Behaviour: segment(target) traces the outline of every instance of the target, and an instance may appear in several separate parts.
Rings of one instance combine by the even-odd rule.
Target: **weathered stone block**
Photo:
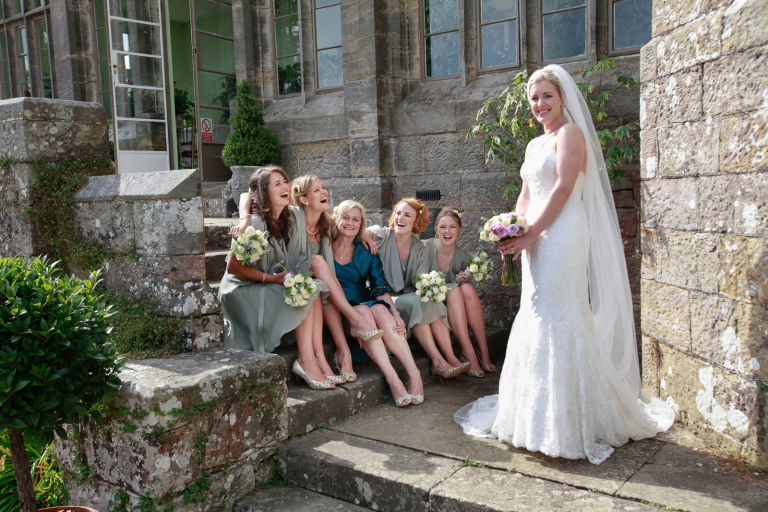
[[[471,254],[481,249],[490,254],[496,253],[496,245],[485,242],[481,242],[479,238],[478,229],[483,225],[486,220],[494,215],[493,210],[478,211],[474,210],[464,212],[462,218],[462,230],[457,243],[460,247]]]
[[[193,317],[187,320],[184,325],[184,335],[186,344],[188,349],[202,350],[222,347],[224,338],[224,330],[223,317],[219,312],[216,313]]]
[[[6,171],[0,171],[0,198],[3,202],[14,203],[27,201],[31,188],[37,179],[38,174],[33,164],[16,162],[12,164],[10,169]]]
[[[715,295],[707,295],[694,293],[691,297],[691,315],[692,352],[711,362],[740,373],[765,380],[768,375],[768,338],[766,331],[768,324],[768,310],[766,306],[720,298]]]
[[[699,202],[697,194],[697,181],[691,177],[681,179],[659,179],[643,181],[641,185],[641,224],[645,227],[663,227],[675,229],[691,230],[698,227],[696,219],[697,215],[697,206]]]
[[[649,129],[667,124],[698,120],[702,114],[702,79],[700,67],[691,69],[641,84],[640,121],[643,129]]]
[[[207,473],[221,482],[211,489],[225,491],[232,503],[254,488],[254,466],[274,453],[278,444],[285,436],[286,365],[280,356],[229,349],[204,351],[162,359],[133,361],[119,374],[124,385],[113,402],[114,407],[105,425],[81,428],[78,441],[57,441],[57,453],[63,466],[70,472],[75,472],[73,461],[79,444],[84,462],[90,465],[93,477],[112,486],[124,489],[136,495],[175,500],[187,489]],[[203,495],[207,507],[219,506],[225,497],[225,492],[211,492]]]
[[[309,117],[310,112],[302,111],[302,117],[295,118],[295,139],[297,143],[326,141],[347,139],[349,136],[347,118],[343,111],[330,115],[319,112]],[[320,98],[325,99],[327,95],[316,96],[313,100]]]
[[[766,106],[767,99],[763,96],[764,84],[768,83],[768,46],[764,45],[744,52],[725,56],[717,60],[703,64],[703,106],[705,115],[711,116],[747,110]]]
[[[716,293],[718,288],[718,236],[704,233],[695,233],[663,229],[654,230],[642,228],[642,259],[643,265],[642,274],[645,278],[691,290],[699,290],[709,293]]]
[[[658,342],[646,336],[642,336],[641,343],[641,349],[642,363],[641,363],[643,387],[650,393],[655,396],[660,396],[659,376],[660,372],[661,354]]]
[[[199,197],[194,199],[184,200],[175,200],[137,201],[133,202],[133,221],[135,228],[135,236],[136,250],[138,254],[159,255],[169,255],[204,254],[204,245],[202,201]]]
[[[335,205],[346,199],[351,199],[361,203],[366,209],[379,210],[386,208],[391,208],[391,185],[388,178],[374,177],[367,177],[363,178],[331,178],[324,181],[325,185],[330,191],[330,195],[331,203]]]
[[[710,5],[710,0],[662,0],[656,2],[653,7],[652,28],[653,37],[671,30],[699,17]]]
[[[472,139],[466,140],[462,134],[425,136],[423,140],[425,172],[468,171],[475,171],[484,169],[484,146],[481,139]]]
[[[640,83],[651,81],[657,77],[657,47],[656,49],[657,40],[653,39],[640,49]]]
[[[656,177],[667,176],[697,175],[716,173],[719,168],[718,149],[720,134],[718,119],[709,118],[705,120],[667,126],[658,128],[659,162]]]
[[[0,209],[0,253],[4,256],[18,256],[28,258],[38,254],[40,247],[40,242],[35,235],[32,229],[32,220],[29,215],[28,208],[28,204],[20,203],[4,203]]]
[[[728,297],[760,304],[768,304],[768,238],[755,238],[731,235],[720,235],[718,249],[718,275],[720,293]]]
[[[119,196],[125,200],[172,199],[187,199],[201,196],[201,171],[197,169],[188,169],[168,171],[122,174],[90,177],[88,183],[77,192],[74,197],[77,202],[102,201],[110,201]]]
[[[487,211],[495,208],[501,211],[505,209],[514,209],[514,204],[512,198],[504,200],[502,195],[511,178],[505,178],[503,172],[474,172],[463,174],[461,184],[461,210],[480,210]]]
[[[379,174],[380,170],[380,144],[379,139],[350,139],[351,173],[354,175],[372,175]]]
[[[350,155],[350,145],[348,140],[344,141],[338,141],[317,143],[301,144],[297,144],[297,154],[299,169],[302,174],[316,174],[322,178],[351,176]]]
[[[659,161],[658,148],[656,138],[656,130],[650,129],[641,131],[640,157],[641,167],[641,179],[651,179],[657,176]]]
[[[396,135],[417,135],[431,133],[456,132],[455,104],[448,103],[437,106],[425,106],[411,105],[405,102],[395,108],[391,109],[391,119],[392,133]]]
[[[698,195],[700,204],[707,206],[698,210],[697,223],[702,230],[726,232],[736,234],[768,236],[768,207],[765,201],[765,191],[768,187],[768,174],[762,173],[751,173],[749,174],[728,175],[700,178]]]
[[[768,108],[762,108],[754,112],[742,113],[731,116],[721,117],[720,150],[720,170],[728,172],[762,171],[768,169],[768,129]]]
[[[638,205],[635,203],[633,191],[630,190],[614,191],[613,196],[614,204],[616,208],[637,208]]]
[[[300,175],[298,164],[297,146],[293,144],[288,145],[282,145],[279,147],[280,155],[280,164],[291,179]]]
[[[74,219],[75,229],[88,239],[96,241],[115,252],[125,254],[132,250],[135,246],[133,216],[133,206],[131,202],[114,201],[110,202],[98,202],[76,203],[74,207],[75,218]]]
[[[411,137],[398,137],[394,138],[392,147],[394,155],[393,158],[394,166],[393,170],[395,174],[413,174],[422,172],[424,168],[423,157],[423,149],[422,138],[420,135]]]
[[[408,197],[416,197],[416,192],[422,190],[439,190],[441,194],[441,199],[434,201],[424,201],[428,208],[441,208],[444,206],[449,206],[460,207],[461,195],[461,173],[442,173],[438,174],[431,174],[407,176],[399,176],[393,178],[394,193],[393,197],[397,198]]]
[[[656,41],[658,69],[658,76],[665,76],[720,57],[720,38],[722,31],[722,12],[714,12],[689,24],[680,27],[665,36],[661,37]]]
[[[768,43],[768,11],[760,1],[748,1],[746,2],[735,2],[724,11],[723,15],[722,50],[724,54]]]
[[[514,314],[513,309],[513,305],[515,298],[511,296],[499,295],[486,295],[481,298],[486,326],[491,328],[508,329],[511,325]],[[500,272],[497,277],[500,279]]]
[[[654,282],[646,279],[641,279],[641,326],[643,335],[662,341],[681,350],[689,351],[691,339],[690,330],[690,316],[689,291],[684,289]]]

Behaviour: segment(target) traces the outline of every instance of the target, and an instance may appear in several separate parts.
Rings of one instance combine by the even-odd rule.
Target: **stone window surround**
[[[582,55],[561,59],[557,59],[544,61],[543,34],[543,0],[537,0],[537,36],[538,48],[537,57],[542,66],[552,64],[559,64],[590,59],[590,56],[594,54],[594,43],[596,26],[595,19],[596,6],[595,5],[595,0],[586,0],[584,5],[586,22],[585,33],[585,53]]]
[[[486,68],[482,68],[482,30],[483,26],[481,14],[481,0],[476,0],[475,18],[477,27],[476,34],[477,34],[476,69],[478,74],[490,73],[498,71],[507,71],[511,69],[518,69],[522,67],[524,61],[523,56],[523,45],[522,38],[524,38],[526,14],[526,2],[523,0],[514,0],[517,4],[517,12],[515,20],[517,24],[517,35],[516,39],[517,49],[517,62],[514,64],[490,67]]]
[[[7,56],[11,82],[11,97],[22,97],[24,92],[19,89],[22,80],[19,75],[18,58],[19,52],[17,48],[16,33],[17,29],[22,27],[26,28],[30,65],[29,73],[32,84],[31,96],[38,97],[44,96],[41,78],[41,67],[36,26],[44,19],[49,39],[49,58],[51,65],[51,79],[53,99],[57,97],[54,58],[55,48],[50,44],[52,40],[50,26],[50,7],[48,1],[42,6],[29,8],[31,2],[27,1],[23,12],[0,19],[0,32],[6,39]],[[11,11],[11,0],[0,0],[3,4],[3,10],[0,14]]]
[[[628,54],[639,53],[643,45],[639,45],[620,49],[614,49],[614,31],[615,29],[613,19],[614,21],[614,4],[621,0],[607,0],[607,25],[608,29],[607,38],[607,51],[608,55],[613,56],[626,55]]]

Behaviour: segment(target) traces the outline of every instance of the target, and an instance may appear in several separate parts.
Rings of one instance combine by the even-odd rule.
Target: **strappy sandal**
[[[404,407],[411,404],[411,395],[410,395],[406,393],[405,395],[399,398],[394,400],[395,405],[398,407]]]
[[[355,372],[347,373],[343,372],[338,362],[338,352],[336,352],[334,356],[334,361],[336,368],[340,375],[344,378],[346,382],[352,382],[356,381],[357,377]]]
[[[411,401],[411,405],[419,405],[423,403],[424,401],[424,396],[423,394],[419,395],[414,395],[410,394]]]
[[[483,371],[479,370],[473,370],[471,369],[466,371],[466,375],[473,378],[483,378],[485,377],[485,373]]]
[[[331,382],[335,384],[342,384],[347,382],[347,378],[342,375],[325,375],[327,381]]]

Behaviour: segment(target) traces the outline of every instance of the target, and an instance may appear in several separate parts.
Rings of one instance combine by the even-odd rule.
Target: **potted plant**
[[[100,272],[94,272],[85,280],[61,274],[55,266],[38,257],[26,263],[22,258],[5,257],[0,260],[0,363],[0,431],[7,429],[21,508],[23,512],[38,512],[24,440],[43,446],[52,442],[54,432],[61,437],[67,436],[62,425],[101,419],[98,411],[91,407],[105,396],[113,396],[121,385],[118,373],[123,364],[110,340],[109,309],[95,292]]]
[[[240,193],[248,191],[247,183],[250,176],[258,166],[278,163],[280,158],[278,138],[265,127],[263,112],[256,105],[256,101],[250,93],[250,87],[247,81],[242,81],[236,88],[236,98],[237,108],[235,115],[229,118],[229,122],[233,129],[227,138],[221,155],[225,165],[229,166],[233,173],[230,183],[235,203],[238,204]]]

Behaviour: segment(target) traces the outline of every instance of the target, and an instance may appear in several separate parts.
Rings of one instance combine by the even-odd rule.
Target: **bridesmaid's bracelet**
[[[262,277],[263,275],[262,279],[262,283],[265,284],[266,282],[266,272],[263,272]]]

